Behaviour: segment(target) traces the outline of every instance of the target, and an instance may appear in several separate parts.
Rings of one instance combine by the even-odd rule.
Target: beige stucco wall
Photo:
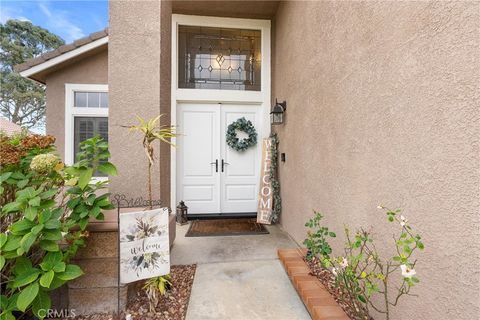
[[[108,84],[108,49],[105,50],[92,56],[88,56],[81,60],[57,70],[46,77],[46,99],[47,103],[46,114],[46,132],[56,137],[56,145],[59,154],[64,158],[65,134],[65,83],[84,84]]]
[[[109,86],[110,96],[109,131],[110,147],[112,155],[111,160],[118,168],[119,176],[111,178],[110,189],[113,193],[123,193],[130,197],[147,197],[147,160],[142,147],[142,137],[138,134],[129,134],[127,129],[120,126],[136,124],[135,114],[147,119],[170,111],[170,77],[169,73],[170,39],[169,24],[171,13],[171,7],[168,2],[150,1],[109,1],[109,8],[110,23],[109,28]],[[153,177],[153,197],[169,204],[169,199],[169,179],[167,168],[170,168],[168,149],[159,157],[159,146],[157,142],[155,156],[157,161],[152,171]],[[164,119],[165,123],[169,121],[169,114]],[[167,54],[161,54],[166,50]]]
[[[317,2],[286,2],[280,4],[275,20],[274,74],[273,96],[288,102],[286,123],[278,128],[281,152],[285,152],[287,161],[280,164],[283,209],[282,226],[300,243],[305,237],[304,223],[315,208],[327,215],[325,222],[340,234],[344,223],[354,226],[373,226],[379,247],[390,242],[393,228],[376,207],[379,203],[404,209],[404,214],[423,236],[426,249],[419,257],[417,271],[421,282],[413,291],[420,296],[404,298],[392,319],[465,319],[477,319],[480,313],[479,278],[480,271],[479,218],[479,73],[480,67],[479,52],[480,2]],[[334,244],[337,249],[343,244],[339,238]]]

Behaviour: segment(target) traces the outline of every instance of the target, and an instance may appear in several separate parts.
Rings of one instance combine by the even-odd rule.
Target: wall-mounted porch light
[[[270,113],[271,117],[271,124],[273,125],[282,124],[284,120],[284,114],[286,110],[286,101],[279,103],[276,98],[275,104],[272,109]]]

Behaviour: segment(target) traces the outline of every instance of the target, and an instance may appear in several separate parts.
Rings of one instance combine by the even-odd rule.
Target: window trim
[[[77,91],[100,92],[108,92],[108,85],[104,84],[77,84],[65,83],[65,123],[64,160],[65,164],[70,165],[74,164],[74,117],[108,117],[108,108],[74,107],[74,93]],[[96,180],[106,180],[108,177],[97,177]]]

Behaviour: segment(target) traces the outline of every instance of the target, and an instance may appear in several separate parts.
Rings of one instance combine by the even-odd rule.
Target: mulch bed
[[[335,277],[330,270],[326,269],[322,267],[320,261],[314,256],[310,261],[304,257],[304,260],[310,269],[312,274],[312,275],[316,276],[329,292],[335,300],[342,308],[348,316],[352,319],[357,319],[354,312],[349,305],[344,302],[346,297],[342,297],[342,293],[340,289],[336,286],[335,281]]]
[[[149,312],[149,306],[148,299],[142,289],[143,282],[135,286],[136,292],[134,298],[129,300],[126,312],[120,317],[125,320],[125,314],[130,314],[133,320],[147,319],[152,320],[181,320],[185,319],[186,314],[189,301],[195,273],[196,264],[186,265],[172,266],[171,269],[172,282],[173,286],[165,295],[161,297],[155,312]],[[117,320],[116,315],[103,313],[86,316],[75,317],[75,319],[82,320]]]

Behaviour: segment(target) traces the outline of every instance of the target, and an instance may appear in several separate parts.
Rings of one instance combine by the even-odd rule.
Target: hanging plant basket
[[[253,146],[257,144],[257,133],[251,121],[246,119],[243,117],[237,120],[229,125],[227,129],[226,137],[226,141],[228,145],[234,150],[242,152]],[[237,138],[237,130],[245,132],[249,137],[242,139]]]

